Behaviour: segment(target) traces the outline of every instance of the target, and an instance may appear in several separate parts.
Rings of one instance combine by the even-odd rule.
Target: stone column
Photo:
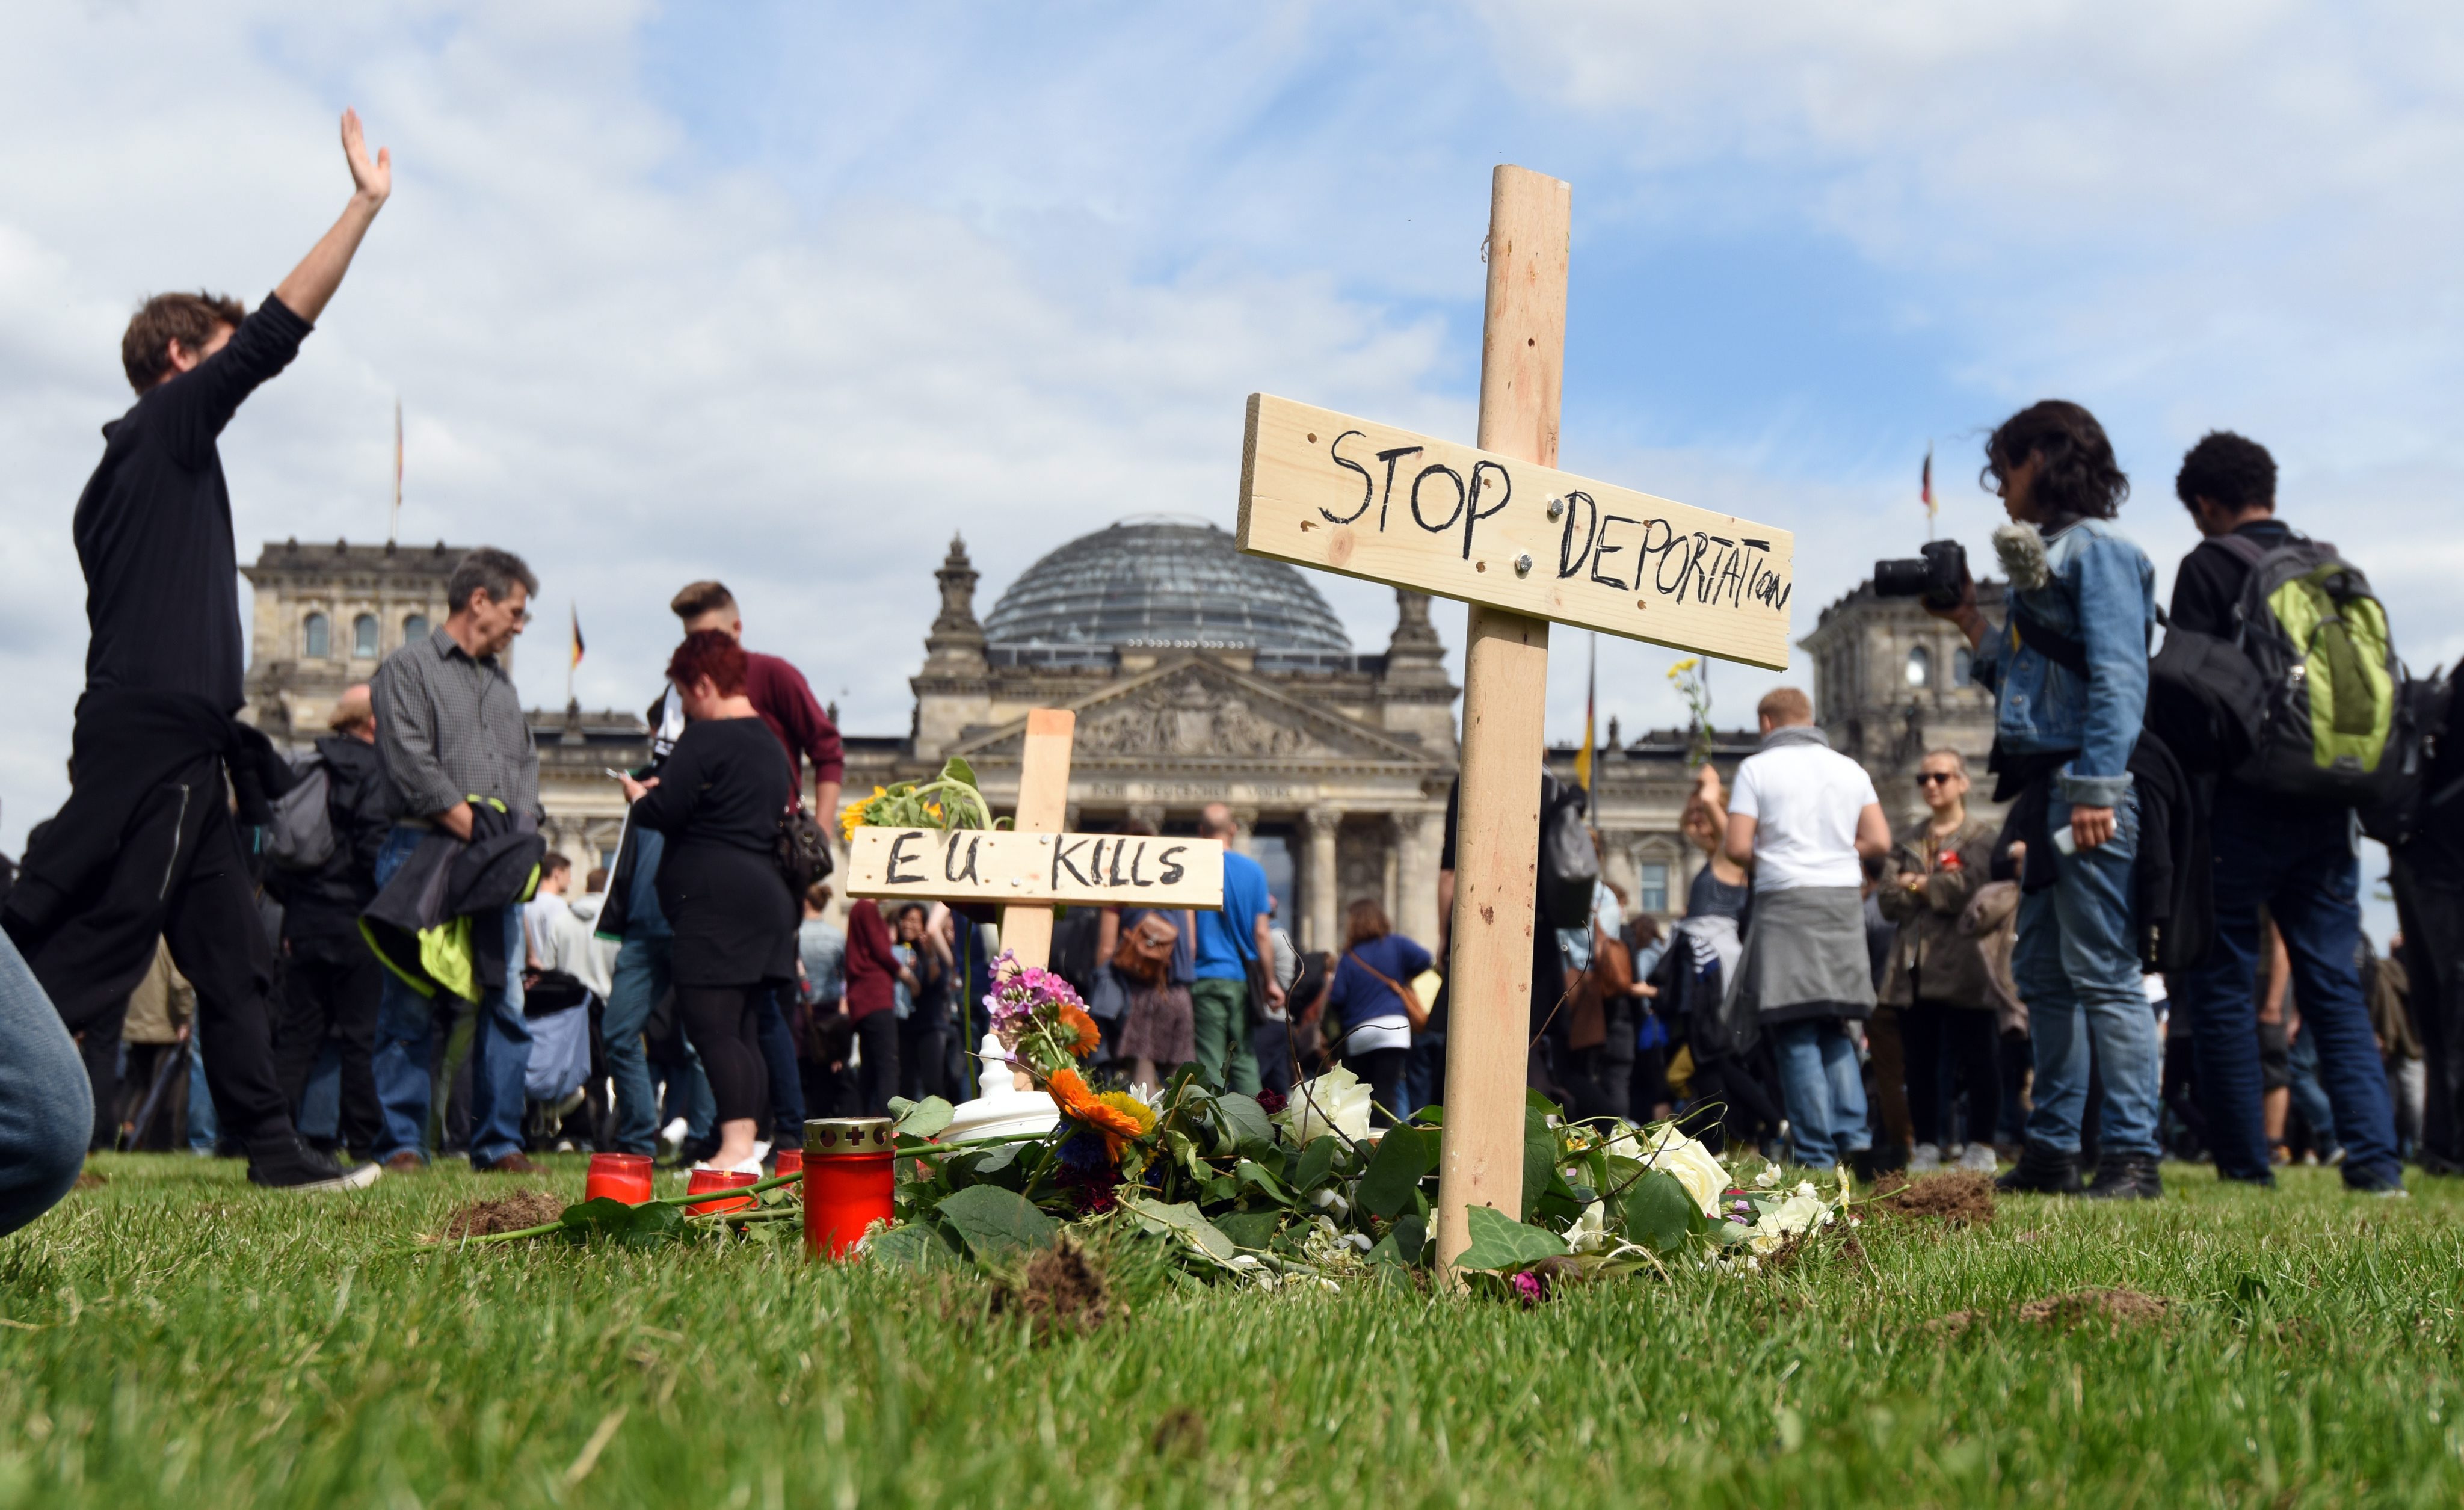
[[[1337,836],[1342,815],[1338,810],[1321,807],[1306,810],[1302,819],[1306,836],[1306,881],[1302,892],[1306,925],[1303,934],[1303,947],[1317,951],[1335,950],[1341,937],[1338,908]]]
[[[1158,802],[1141,802],[1130,804],[1126,816],[1131,821],[1146,823],[1158,834],[1162,832],[1167,814],[1165,806]]]
[[[1255,858],[1254,829],[1260,814],[1255,807],[1231,806],[1230,815],[1236,826],[1234,837],[1228,847],[1233,852]]]
[[[1436,828],[1441,816],[1424,812],[1399,812],[1391,816],[1397,858],[1395,924],[1399,931],[1434,952],[1440,929],[1437,902],[1437,860]]]

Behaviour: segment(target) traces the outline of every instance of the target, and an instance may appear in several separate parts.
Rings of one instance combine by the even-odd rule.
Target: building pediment
[[[1385,765],[1435,770],[1442,763],[1428,752],[1351,717],[1304,702],[1263,679],[1247,676],[1205,655],[1174,659],[1064,705],[1077,714],[1072,765],[1082,768],[1117,764],[1275,762],[1280,765]],[[1017,759],[1023,745],[1024,719],[956,744],[953,754],[996,764]]]

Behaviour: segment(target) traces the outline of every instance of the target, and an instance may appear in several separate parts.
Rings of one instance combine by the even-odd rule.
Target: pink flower
[[[1510,1282],[1518,1300],[1527,1306],[1534,1305],[1546,1299],[1547,1287],[1543,1278],[1531,1272],[1526,1271],[1513,1274],[1510,1278]]]

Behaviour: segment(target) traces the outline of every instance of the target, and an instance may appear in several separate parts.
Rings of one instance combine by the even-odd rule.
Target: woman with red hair
[[[795,799],[795,777],[777,740],[745,696],[746,654],[723,630],[701,630],[688,635],[667,667],[689,723],[657,777],[647,782],[624,778],[634,822],[667,836],[655,883],[660,904],[673,930],[671,974],[679,1017],[710,1080],[722,1143],[708,1167],[759,1172],[755,1143],[766,1112],[768,1075],[757,1035],[761,996],[795,978],[797,907],[773,859],[779,819]]]

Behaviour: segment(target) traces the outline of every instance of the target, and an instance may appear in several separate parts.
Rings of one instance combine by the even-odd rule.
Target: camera
[[[1881,598],[1920,598],[1928,606],[1947,609],[1959,603],[1967,572],[1965,550],[1956,540],[1938,540],[1923,545],[1919,558],[1877,560],[1873,576],[1875,596]]]

